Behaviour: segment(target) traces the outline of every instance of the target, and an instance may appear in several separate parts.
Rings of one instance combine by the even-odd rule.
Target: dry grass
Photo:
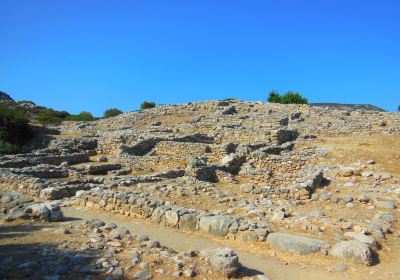
[[[315,144],[320,147],[332,148],[331,152],[327,155],[331,158],[334,158],[341,162],[350,164],[360,160],[364,161],[375,160],[378,166],[381,167],[391,173],[396,177],[400,177],[400,135],[392,136],[394,135],[379,135],[375,136],[358,136],[336,137],[325,137],[319,138],[316,142],[312,142],[313,146]]]

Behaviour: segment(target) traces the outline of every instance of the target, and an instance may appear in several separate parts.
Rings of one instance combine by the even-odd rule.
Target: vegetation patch
[[[123,113],[122,111],[116,108],[111,108],[107,110],[106,110],[103,115],[103,118],[108,118],[117,116]]]
[[[269,94],[268,101],[272,103],[289,104],[308,104],[308,99],[302,96],[300,93],[296,92],[289,91],[284,94],[285,95],[281,95],[276,91],[271,91]]]
[[[89,112],[84,111],[76,115],[71,115],[65,120],[70,121],[93,121],[97,119]]]
[[[56,111],[52,109],[42,109],[44,110],[40,110],[36,115],[35,118],[40,124],[45,125],[59,125],[69,117],[70,117],[70,113],[63,111]]]
[[[4,104],[0,104],[0,153],[13,153],[17,151],[21,146],[30,140],[33,134],[31,128],[29,124],[29,119],[25,110],[19,109],[15,109],[11,108]]]
[[[140,107],[142,110],[147,109],[153,108],[157,106],[156,105],[155,102],[144,101],[141,105]]]

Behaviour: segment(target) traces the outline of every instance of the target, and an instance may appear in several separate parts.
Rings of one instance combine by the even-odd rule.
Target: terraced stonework
[[[312,107],[305,105],[281,105],[230,100],[198,102],[178,105],[164,105],[151,109],[127,113],[111,118],[88,123],[67,123],[51,129],[57,133],[39,136],[31,146],[31,152],[0,157],[0,187],[4,193],[0,199],[4,205],[3,218],[9,222],[21,218],[35,219],[50,213],[38,206],[40,214],[32,213],[30,204],[40,201],[60,205],[115,215],[158,226],[161,232],[166,227],[204,238],[218,240],[222,246],[275,258],[280,261],[306,267],[311,278],[318,269],[335,278],[364,279],[374,273],[389,271],[378,279],[400,279],[400,270],[390,265],[400,261],[399,216],[398,206],[400,191],[400,114],[362,109]],[[215,251],[193,252],[193,258],[180,265],[176,253],[170,253],[176,264],[173,270],[141,260],[131,263],[133,269],[126,266],[125,260],[115,265],[97,265],[96,277],[135,277],[133,272],[146,271],[141,279],[177,277],[196,277],[213,273],[219,277],[249,277],[255,275],[241,270],[236,253],[229,249]],[[97,235],[109,236],[115,230],[92,225],[92,221],[85,224],[84,228],[97,228]],[[140,246],[141,240],[123,237],[124,247]],[[11,273],[5,264],[0,273]],[[158,251],[146,243],[152,253]]]

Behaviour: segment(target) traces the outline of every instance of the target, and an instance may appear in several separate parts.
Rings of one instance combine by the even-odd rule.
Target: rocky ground
[[[3,222],[0,228],[0,277],[7,279],[30,277],[38,279],[106,278],[111,279],[173,279],[181,277],[196,277],[200,279],[221,279],[227,277],[289,279],[275,270],[301,268],[298,279],[369,279],[373,274],[376,279],[400,279],[400,235],[398,206],[400,191],[400,114],[349,108],[336,109],[303,105],[284,105],[226,100],[162,106],[152,109],[123,114],[117,117],[88,123],[70,123],[46,130],[32,142],[28,153],[0,157],[0,204]],[[151,223],[167,234],[175,234],[169,228],[200,238],[216,240],[221,246],[217,248],[186,248],[181,253],[175,250],[179,244],[170,243],[168,249],[158,242],[110,222],[104,224],[94,216],[84,222],[80,217],[63,219],[63,209],[72,208],[93,213],[105,213],[143,223]],[[263,259],[268,263],[272,257],[284,266],[258,266]],[[249,260],[252,254],[257,256],[258,264]]]
[[[48,223],[44,220],[32,217],[10,221],[2,226],[0,230],[1,237],[0,270],[1,276],[5,279],[116,279],[124,278],[131,279],[170,279],[176,277],[195,277],[203,274],[209,279],[220,279],[232,275],[240,276],[246,273],[246,269],[240,266],[236,253],[228,248],[224,248],[204,250],[192,250],[178,253],[172,249],[162,246],[158,241],[152,240],[146,235],[136,235],[124,227],[120,228],[115,223],[106,223],[98,219],[84,220],[71,220]]]

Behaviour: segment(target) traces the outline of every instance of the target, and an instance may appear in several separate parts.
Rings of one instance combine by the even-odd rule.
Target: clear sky
[[[143,100],[159,103],[173,103],[234,97],[246,100],[266,100],[269,89],[281,91],[291,90],[298,91],[314,102],[369,103],[394,111],[400,103],[400,1],[379,0],[309,0],[212,1],[204,0],[161,1],[145,0],[0,0],[0,88],[18,100],[32,100],[38,104],[75,113],[86,110],[100,116],[106,108],[116,107],[126,111],[137,109]]]

